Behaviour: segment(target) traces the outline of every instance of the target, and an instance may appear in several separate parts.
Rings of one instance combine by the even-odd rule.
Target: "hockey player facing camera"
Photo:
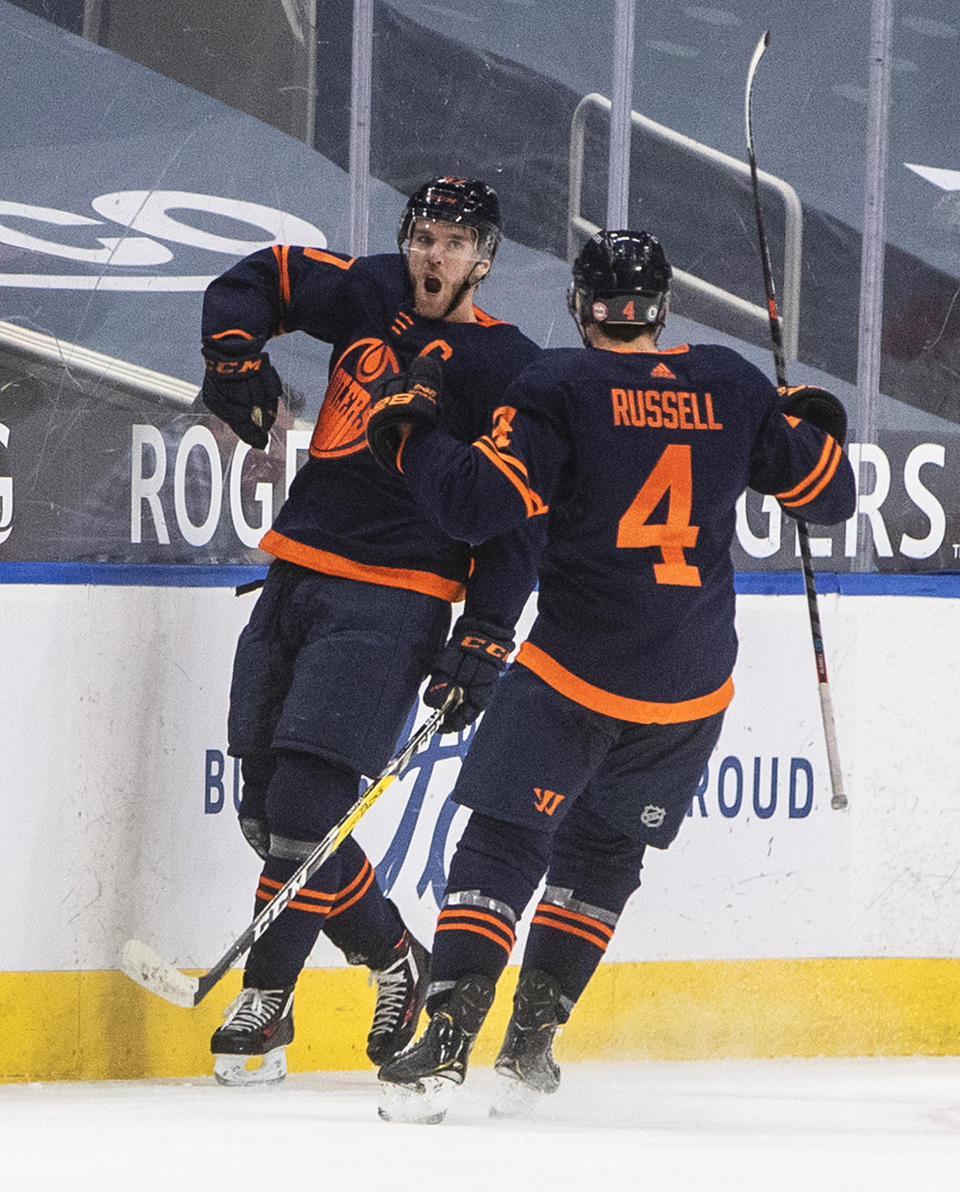
[[[396,239],[401,252],[357,257],[311,247],[273,246],[245,258],[208,286],[203,307],[204,400],[247,444],[266,448],[282,384],[263,347],[275,335],[299,330],[332,346],[328,384],[305,462],[261,547],[275,558],[235,653],[228,723],[229,752],[242,760],[241,830],[263,861],[254,905],[259,912],[357,798],[361,775],[375,777],[389,759],[427,676],[426,704],[441,708],[454,685],[464,698],[445,718],[440,731],[459,732],[482,711],[514,645],[511,633],[535,581],[534,533],[524,526],[475,548],[450,538],[413,500],[402,480],[383,471],[366,449],[365,426],[372,391],[424,353],[444,359],[446,382],[439,422],[466,444],[484,432],[504,389],[540,349],[513,325],[493,319],[473,304],[477,285],[489,273],[501,236],[497,193],[481,182],[443,177],[426,184],[407,201]],[[217,1079],[226,1084],[274,1081],[285,1076],[295,984],[321,930],[352,964],[367,965],[377,980],[377,1000],[366,1049],[372,1063],[384,1064],[412,1039],[424,999],[429,955],[379,888],[370,860],[349,837],[250,949],[240,993],[211,1039]],[[464,612],[450,634],[451,605],[462,600]],[[251,1056],[265,1057],[255,1072],[246,1067]]]
[[[846,421],[841,403],[825,390],[804,388],[782,395],[757,368],[726,346],[657,347],[668,312],[670,269],[658,240],[641,231],[603,231],[588,241],[574,263],[568,303],[587,349],[545,350],[503,396],[490,433],[467,446],[435,425],[425,365],[377,404],[368,424],[368,442],[385,467],[401,473],[418,502],[451,536],[477,542],[529,521],[548,521],[535,624],[492,699],[461,769],[452,798],[472,810],[454,855],[436,929],[426,1031],[408,1051],[381,1067],[381,1117],[439,1122],[455,1088],[464,1081],[470,1052],[513,946],[519,920],[544,874],[546,887],[532,917],[507,1032],[495,1064],[500,1087],[496,1109],[506,1113],[557,1089],[560,1077],[551,1046],[601,961],[627,900],[638,887],[645,848],[667,849],[676,835],[715,745],[730,698],[737,644],[732,560],[736,501],[747,487],[772,495],[795,517],[827,525],[850,517],[856,500],[852,470],[842,450]]]

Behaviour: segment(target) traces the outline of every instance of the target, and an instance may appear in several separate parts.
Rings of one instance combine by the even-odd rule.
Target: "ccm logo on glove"
[[[450,690],[456,686],[463,694],[461,703],[448,712],[441,725],[441,733],[458,732],[474,721],[488,704],[514,645],[510,634],[504,627],[462,615],[455,626],[446,645],[435,661],[428,686],[423,698],[428,707],[442,707]]]
[[[260,372],[262,363],[261,357],[252,359],[238,360],[217,360],[207,359],[205,363],[207,372],[213,372],[223,375],[237,376],[252,372]]]
[[[462,649],[488,654],[505,663],[509,655],[510,651],[507,647],[486,637],[468,635],[462,638],[459,644]]]

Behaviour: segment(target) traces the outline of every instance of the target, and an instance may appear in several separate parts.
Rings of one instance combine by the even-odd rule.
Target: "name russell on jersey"
[[[715,419],[710,392],[699,394],[695,392],[664,390],[639,390],[615,388],[610,391],[614,426],[623,426],[671,429],[717,431],[723,429],[723,424]]]

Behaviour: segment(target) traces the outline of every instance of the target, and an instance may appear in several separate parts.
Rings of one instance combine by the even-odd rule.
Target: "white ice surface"
[[[71,1192],[290,1189],[450,1192],[562,1192],[589,1189],[662,1192],[953,1192],[960,1190],[960,1057],[565,1065],[562,1089],[525,1122],[491,1120],[487,1113],[494,1077],[488,1068],[475,1067],[443,1125],[423,1126],[384,1124],[376,1116],[377,1084],[373,1072],[295,1074],[276,1087],[223,1089],[209,1079],[0,1085],[0,1189],[21,1192],[37,1189]]]

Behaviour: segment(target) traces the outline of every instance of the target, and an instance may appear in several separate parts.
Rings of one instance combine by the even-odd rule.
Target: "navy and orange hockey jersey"
[[[573,701],[617,718],[644,723],[672,723],[702,718],[726,707],[733,695],[732,675],[737,649],[732,559],[736,501],[747,487],[777,496],[784,511],[820,525],[851,517],[856,499],[853,471],[838,442],[816,427],[781,414],[779,393],[757,368],[725,346],[685,346],[656,352],[546,349],[504,395],[489,433],[467,447],[439,431],[414,430],[400,457],[404,475],[418,501],[451,534],[477,541],[526,520],[548,519],[536,622],[516,658]]]
[[[274,246],[248,256],[210,284],[204,298],[202,328],[203,340],[235,330],[250,336],[257,351],[273,336],[298,330],[332,345],[327,387],[306,460],[293,481],[289,496],[260,544],[269,554],[317,570],[360,580],[416,590],[454,602],[462,600],[469,576],[465,612],[508,627],[513,626],[535,581],[538,532],[516,531],[471,550],[468,544],[451,540],[415,503],[403,482],[381,469],[366,449],[365,428],[372,385],[405,369],[416,355],[435,353],[443,363],[446,390],[441,422],[456,439],[469,443],[487,430],[492,412],[511,380],[540,352],[537,346],[513,325],[494,319],[475,307],[477,323],[451,323],[415,315],[405,265],[398,252],[358,258],[310,247]]]

